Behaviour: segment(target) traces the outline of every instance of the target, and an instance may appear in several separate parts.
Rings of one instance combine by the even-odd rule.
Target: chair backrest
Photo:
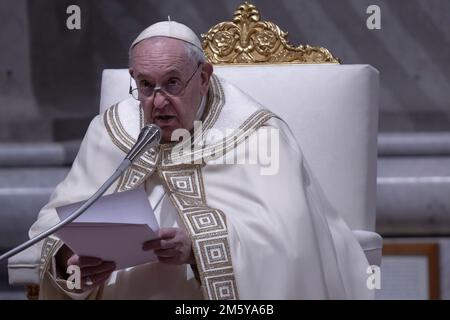
[[[238,87],[266,107],[284,119],[290,126],[303,151],[304,155],[330,202],[343,217],[352,229],[368,230],[373,231],[375,227],[376,172],[378,115],[378,71],[367,65],[340,65],[338,60],[326,49],[321,47],[301,46],[295,47],[289,44],[285,33],[277,26],[271,22],[261,21],[259,12],[255,6],[246,3],[238,7],[232,22],[222,22],[212,27],[203,37],[203,49],[208,60],[215,64],[215,73]],[[129,73],[125,70],[107,70],[103,72],[100,109],[102,111],[113,104],[128,97]]]
[[[238,87],[266,107],[281,117],[288,123],[300,145],[309,164],[328,198],[352,229],[374,230],[375,218],[377,137],[378,102],[378,72],[369,65],[290,65],[215,66],[215,73]],[[119,70],[103,70],[100,111],[104,110],[113,104],[129,96],[128,91],[129,74],[126,69]]]

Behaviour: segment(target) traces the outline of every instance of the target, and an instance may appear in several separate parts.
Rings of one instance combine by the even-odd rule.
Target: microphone
[[[159,144],[161,139],[161,129],[157,125],[153,124],[149,124],[144,127],[141,131],[135,144],[129,152],[125,158],[132,162],[137,158],[138,158],[147,150],[154,146]]]
[[[88,209],[94,202],[98,200],[115,181],[126,171],[133,161],[139,158],[146,151],[152,147],[159,145],[161,138],[161,130],[156,124],[148,124],[142,129],[135,144],[120,164],[112,175],[93,195],[68,217],[33,238],[11,250],[0,256],[0,263],[28,248],[59,230],[59,229],[73,221]]]

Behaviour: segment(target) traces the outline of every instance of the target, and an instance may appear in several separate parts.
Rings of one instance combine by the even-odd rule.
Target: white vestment
[[[56,238],[48,238],[43,245],[42,258],[40,298],[151,299],[357,299],[373,298],[373,293],[366,287],[368,263],[362,249],[345,223],[327,201],[308,167],[296,141],[285,123],[233,86],[213,75],[202,120],[204,129],[213,128],[221,131],[240,128],[241,132],[232,139],[204,141],[203,151],[212,146],[226,154],[217,153],[201,164],[177,164],[170,152],[173,145],[164,145],[157,150],[148,151],[141,161],[135,165],[106,193],[119,192],[143,184],[161,227],[181,226],[186,228],[191,236],[199,277],[195,277],[190,265],[172,266],[156,262],[114,272],[104,285],[95,290],[82,293],[69,292],[64,281],[58,279],[54,265],[54,256],[62,243]],[[143,122],[141,109],[136,101],[129,99],[110,107],[105,113],[94,118],[86,134],[72,168],[65,180],[58,185],[49,202],[42,210],[30,231],[32,237],[58,222],[55,207],[87,199],[112,173],[135,141]],[[221,164],[227,155],[248,156],[251,138],[268,129],[279,129],[279,163],[277,174],[262,175],[262,164]]]

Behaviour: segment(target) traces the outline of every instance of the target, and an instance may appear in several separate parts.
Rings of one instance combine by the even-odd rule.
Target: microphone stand
[[[150,147],[155,144],[159,144],[161,137],[161,130],[156,124],[151,124],[145,126],[141,131],[135,144],[121,163],[112,175],[91,197],[69,216],[47,230],[41,233],[35,237],[0,256],[0,263],[44,239],[66,225],[73,221],[88,209],[94,202],[98,200],[115,181],[127,170],[134,160],[142,155]]]
[[[125,171],[132,163],[129,159],[125,158],[110,178],[99,188],[97,192],[90,197],[83,205],[76,210],[69,216],[52,227],[33,238],[11,250],[0,256],[0,263],[22,251],[28,248],[52,234],[64,226],[75,220],[77,218],[83,213],[96,201],[103,195],[106,191]]]

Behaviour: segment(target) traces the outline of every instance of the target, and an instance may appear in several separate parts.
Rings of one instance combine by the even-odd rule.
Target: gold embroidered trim
[[[120,192],[129,190],[133,189],[137,187],[142,183],[154,172],[156,168],[154,165],[150,167],[142,167],[133,163],[130,168],[121,176],[117,185],[116,192]]]
[[[210,146],[208,146],[202,150],[203,154],[209,154],[208,158],[203,160],[212,160],[217,158],[223,155],[229,151],[235,148],[248,137],[258,128],[272,117],[277,117],[273,113],[267,110],[259,110],[254,113],[232,134],[228,136],[221,142],[216,143]],[[216,150],[220,150],[220,145],[224,146],[221,153],[219,152],[212,156],[212,151]]]
[[[117,185],[116,191],[123,191],[133,189],[142,183],[149,176],[154,172],[156,163],[158,159],[158,153],[156,148],[150,148],[141,158],[136,161],[132,165],[120,179]],[[118,104],[115,104],[104,113],[104,123],[108,133],[114,144],[125,153],[128,153],[132,146],[134,145],[135,141],[124,128],[120,120],[118,112]],[[140,116],[140,129],[143,125],[142,107],[139,108]]]
[[[165,185],[166,191],[179,214],[180,218],[190,235],[193,249],[202,286],[202,290],[205,298],[214,300],[233,299],[238,299],[238,293],[232,265],[232,260],[227,235],[226,219],[224,214],[219,210],[207,206],[201,170],[201,165],[188,165],[181,168],[165,168],[159,167],[158,173]]]
[[[41,254],[40,264],[39,269],[39,273],[41,281],[43,280],[45,274],[48,270],[50,266],[52,259],[53,256],[59,248],[63,245],[62,241],[50,236],[45,239],[43,243]]]
[[[201,169],[203,164],[173,164],[169,148],[161,148],[161,163],[158,167],[158,173],[164,183],[166,191],[170,198],[191,238],[193,249],[202,286],[202,290],[205,298],[214,300],[223,299],[239,299],[232,263],[232,259],[228,239],[228,233],[225,214],[221,211],[207,205]],[[217,143],[212,146],[208,146],[206,149],[218,147],[225,153],[242,142],[253,132],[275,115],[267,110],[259,110],[254,113],[236,130],[237,134],[226,137],[223,143]]]
[[[206,106],[205,111],[207,115],[203,122],[203,127],[208,129],[212,127],[217,120],[220,114],[225,103],[225,96],[221,85],[216,75],[213,74],[210,81],[210,90],[211,94],[208,94],[208,97]]]
[[[121,121],[120,121],[118,104],[115,104],[105,112],[104,119],[105,125],[107,130],[113,141],[123,152],[128,153],[133,146],[136,141],[124,128]],[[153,164],[154,166],[156,155],[156,151],[151,149],[144,154],[136,163],[137,163],[144,167],[149,164]],[[140,120],[139,127],[141,129],[143,125],[142,118],[142,108],[139,107]]]
[[[248,118],[231,134],[227,136],[222,140],[206,147],[195,149],[192,152],[178,156],[166,155],[166,153],[170,153],[171,150],[162,150],[162,154],[163,164],[168,166],[195,162],[196,164],[200,159],[204,163],[207,161],[216,159],[222,156],[229,151],[233,149],[253,133],[254,131],[271,118],[277,116],[270,111],[261,109],[255,112]]]
[[[118,104],[115,104],[105,112],[104,119],[105,125],[109,134],[114,142],[123,152],[128,153],[136,141],[124,128],[120,120],[118,109]],[[153,148],[147,152],[140,158],[135,162],[143,167],[156,164],[155,163],[157,151]],[[142,120],[142,108],[139,108],[140,117],[140,121],[139,128],[142,128],[143,125]]]

